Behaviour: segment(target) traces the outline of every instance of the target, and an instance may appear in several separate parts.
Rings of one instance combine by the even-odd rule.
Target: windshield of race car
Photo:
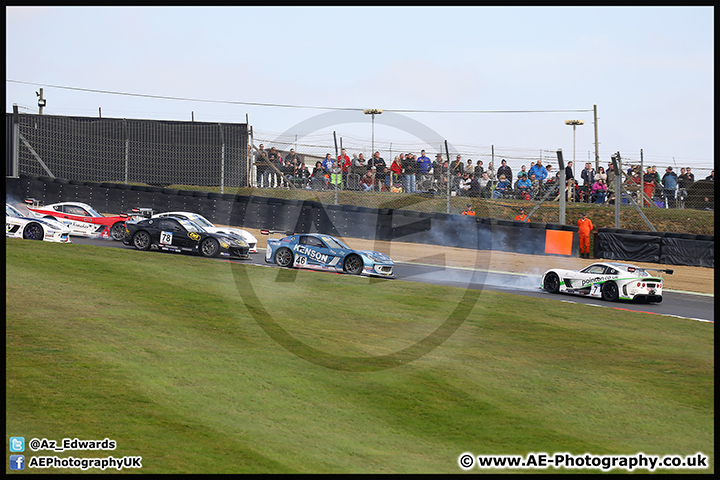
[[[206,232],[206,230],[196,223],[192,221],[184,219],[179,219],[178,217],[178,221],[187,231],[192,232],[202,233]]]
[[[213,227],[215,226],[204,217],[199,215],[194,215],[190,217],[192,221],[203,227]]]
[[[18,217],[22,218],[23,216],[16,208],[9,204],[6,204],[6,216]]]
[[[330,248],[351,249],[341,241],[340,240],[333,237],[323,236],[322,239],[328,246]]]

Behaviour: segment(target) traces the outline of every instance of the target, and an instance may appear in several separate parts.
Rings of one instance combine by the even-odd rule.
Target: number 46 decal
[[[172,244],[173,233],[172,232],[162,231],[160,235],[160,243],[163,244]]]

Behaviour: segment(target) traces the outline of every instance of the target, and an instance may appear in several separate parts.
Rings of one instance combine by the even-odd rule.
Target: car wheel
[[[608,281],[603,284],[602,291],[602,296],[603,300],[612,302],[617,300],[619,295],[619,291],[618,287],[616,283],[612,281]]]
[[[214,238],[207,238],[201,242],[200,246],[200,250],[203,256],[208,257],[215,257],[219,255],[220,249],[218,241]]]
[[[347,256],[344,262],[343,269],[347,274],[357,275],[361,273],[363,266],[363,262],[361,258],[357,255],[352,254]]]
[[[551,272],[546,275],[544,282],[544,289],[548,292],[554,294],[559,292],[560,286],[560,281],[558,276],[555,272]]]
[[[288,268],[292,266],[293,262],[293,255],[291,250],[284,247],[277,250],[274,257],[275,263],[281,267]]]
[[[110,231],[110,235],[113,240],[118,241],[122,241],[125,235],[125,226],[124,222],[118,222],[113,224]]]
[[[44,232],[42,226],[37,223],[29,223],[25,228],[23,232],[23,238],[31,240],[43,240]]]
[[[151,239],[149,233],[145,231],[137,231],[133,236],[132,240],[133,244],[136,249],[145,251],[150,249],[151,243]]]

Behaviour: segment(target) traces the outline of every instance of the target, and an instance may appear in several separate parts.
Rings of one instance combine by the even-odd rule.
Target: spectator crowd
[[[423,149],[417,155],[411,152],[398,154],[388,163],[377,150],[366,160],[363,153],[349,155],[344,147],[335,158],[329,152],[310,169],[292,147],[284,156],[273,146],[267,151],[261,143],[254,155],[256,187],[299,188],[319,190],[339,189],[375,192],[437,193],[457,196],[499,199],[511,198],[528,200],[565,195],[567,201],[601,204],[612,204],[615,200],[615,172],[612,162],[606,168],[599,166],[596,171],[591,162],[587,162],[576,179],[572,160],[565,168],[565,189],[558,188],[560,172],[556,172],[551,164],[544,165],[542,159],[530,163],[529,168],[522,164],[516,175],[504,158],[495,169],[492,160],[485,166],[482,160],[463,160],[459,153],[450,163],[439,152],[432,160]],[[623,183],[637,201],[661,203],[668,208],[681,207],[689,186],[696,181],[690,167],[681,168],[678,176],[670,166],[661,177],[656,166],[650,166],[642,176],[637,165],[627,169]],[[705,180],[714,180],[714,169]]]

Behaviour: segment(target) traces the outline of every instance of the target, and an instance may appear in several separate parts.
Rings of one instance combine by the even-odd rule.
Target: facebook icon
[[[24,470],[24,466],[25,462],[24,455],[10,455],[10,470]]]

